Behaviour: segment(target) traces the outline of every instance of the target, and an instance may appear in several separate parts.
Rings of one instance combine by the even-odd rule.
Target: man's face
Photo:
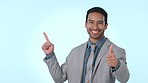
[[[90,40],[93,42],[95,42],[102,38],[104,36],[104,32],[107,27],[108,24],[105,24],[105,18],[102,14],[97,12],[92,12],[94,13],[90,13],[88,16],[87,21],[85,25],[85,26],[90,37]]]

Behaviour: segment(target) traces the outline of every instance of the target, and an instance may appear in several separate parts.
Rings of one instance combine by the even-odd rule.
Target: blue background
[[[49,73],[46,64],[42,61],[45,55],[41,48],[42,44],[46,41],[42,33],[46,32],[50,40],[55,46],[55,52],[57,56],[60,66],[64,62],[69,53],[73,47],[80,45],[82,43],[87,41],[89,36],[88,35],[85,28],[85,19],[86,11],[90,8],[95,6],[99,6],[104,8],[109,14],[108,19],[108,23],[109,25],[106,31],[105,36],[109,38],[113,42],[117,45],[125,49],[126,51],[127,63],[130,73],[130,78],[128,83],[144,83],[148,82],[147,76],[148,72],[148,57],[147,53],[148,41],[148,21],[147,23],[148,15],[148,9],[147,0],[97,0],[75,0],[71,1],[67,0],[34,0],[0,0],[0,53],[1,51],[0,58],[0,83],[54,83],[52,78]]]

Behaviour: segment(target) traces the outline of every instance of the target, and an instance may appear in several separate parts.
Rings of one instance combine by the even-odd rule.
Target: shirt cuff
[[[48,54],[46,54],[45,60],[47,60],[53,57],[55,54],[53,51],[52,53]]]
[[[118,58],[118,63],[116,67],[111,67],[112,71],[113,72],[114,72],[119,68],[121,63],[120,64],[120,60]]]

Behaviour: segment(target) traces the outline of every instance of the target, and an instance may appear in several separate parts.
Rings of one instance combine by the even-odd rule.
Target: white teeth
[[[95,34],[99,32],[94,30],[93,29],[92,33],[96,33]]]

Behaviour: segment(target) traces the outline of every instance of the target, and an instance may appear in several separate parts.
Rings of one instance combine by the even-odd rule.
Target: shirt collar
[[[103,38],[102,38],[96,42],[95,45],[100,48],[101,48],[104,43],[106,39],[104,36]],[[95,44],[93,43],[90,41],[90,38],[87,43],[88,48],[93,44]]]

